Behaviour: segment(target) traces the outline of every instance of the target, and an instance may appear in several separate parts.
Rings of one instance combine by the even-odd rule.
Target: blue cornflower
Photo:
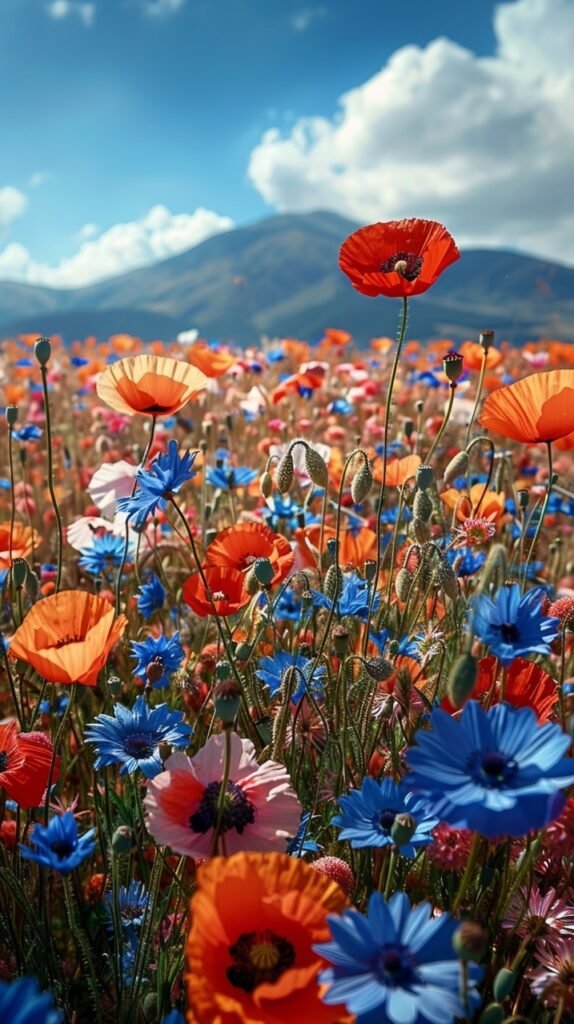
[[[293,666],[297,667],[303,674],[308,684],[312,663],[311,659],[284,651],[278,651],[272,656],[268,656],[260,659],[258,669],[255,674],[260,681],[268,686],[272,697],[279,690],[285,671]],[[316,697],[322,697],[324,680],[326,670],[324,665],[318,665],[313,675],[312,682],[313,692]],[[307,687],[299,675],[292,699],[298,701],[306,692]]]
[[[21,855],[25,858],[57,871],[61,874],[66,874],[74,869],[93,853],[96,844],[94,828],[80,836],[78,834],[77,823],[72,811],[68,810],[62,814],[54,816],[46,827],[40,824],[36,824],[31,835],[31,841],[37,849],[33,850],[20,844]]]
[[[366,620],[369,609],[370,596],[368,581],[354,572],[343,573],[343,585],[340,595],[336,601],[336,611],[340,617],[349,616]],[[333,605],[330,597],[312,589],[313,602],[316,607],[331,609]],[[373,604],[373,611],[376,611],[380,603],[380,596],[376,595]]]
[[[165,1017],[162,1020],[161,1024],[186,1024],[182,1013],[175,1009],[172,1009],[170,1013]]]
[[[258,478],[258,471],[245,466],[233,466],[225,462],[223,465],[209,466],[206,471],[206,477],[208,482],[214,487],[220,490],[229,490],[250,485]]]
[[[397,815],[407,814],[414,819],[415,827],[410,839],[399,846],[402,855],[414,858],[417,848],[432,842],[431,830],[439,824],[439,819],[431,814],[426,803],[389,778],[384,778],[378,782],[368,775],[362,782],[360,790],[351,790],[348,795],[338,798],[342,813],[332,817],[332,823],[341,829],[339,839],[349,840],[353,848],[378,847],[397,844],[391,834]]]
[[[39,710],[41,714],[53,714],[59,718],[63,716],[70,699],[66,693],[55,697],[53,701],[48,698],[39,702]]]
[[[126,930],[138,928],[142,924],[149,901],[149,897],[145,887],[142,882],[132,879],[128,887],[121,886],[118,893],[118,907],[121,924]],[[113,904],[114,898],[112,892],[107,892],[104,898],[104,907],[107,919],[107,926],[113,928]]]
[[[470,548],[465,546],[460,548],[449,548],[445,553],[447,558],[451,565],[456,564],[456,570],[457,576],[464,578],[474,575],[484,564],[486,560],[486,552],[482,550]]]
[[[342,397],[334,399],[329,408],[330,413],[347,416],[353,412],[353,405],[346,399]]]
[[[104,574],[111,568],[120,566],[124,557],[125,541],[121,536],[107,532],[100,536],[94,536],[92,543],[87,547],[82,549],[79,566],[87,572],[96,576]]]
[[[280,621],[298,621],[302,613],[302,604],[301,600],[291,587],[287,587],[280,595],[274,605],[274,617]],[[262,597],[260,606],[265,607],[267,603],[266,598]]]
[[[555,724],[539,725],[534,711],[529,708],[513,708],[503,702],[485,712],[476,701],[469,701],[457,720],[438,708],[430,716],[431,732],[419,730],[416,734],[417,745],[407,751],[407,762],[411,770],[404,783],[431,804],[431,809],[441,820],[459,828],[471,829],[489,838],[501,835],[521,836],[545,826],[560,813],[565,801],[562,789],[574,783],[574,759],[564,756],[572,740]]]
[[[145,677],[149,666],[153,662],[155,666],[162,668],[162,674],[158,679],[153,681],[153,687],[158,688],[169,686],[169,675],[174,672],[180,667],[185,655],[179,639],[179,633],[175,633],[170,639],[162,634],[156,639],[148,637],[144,642],[131,642],[132,656],[138,661],[133,673],[140,677]]]
[[[28,424],[20,429],[13,432],[13,438],[18,441],[23,442],[27,442],[32,440],[36,440],[42,437],[42,431],[36,424]]]
[[[460,923],[446,912],[434,918],[432,906],[426,902],[412,908],[406,893],[396,892],[387,903],[378,891],[371,895],[366,916],[354,909],[345,910],[341,916],[329,915],[327,919],[333,941],[312,947],[333,966],[319,973],[318,981],[329,986],[322,1000],[329,1005],[344,1004],[350,1013],[356,1014],[356,1024],[449,1024],[456,1019],[470,1016],[481,1002],[475,986],[482,976],[482,969],[474,964],[467,964],[467,1007],[462,999],[460,963],[452,946],[452,938]]]
[[[146,778],[152,778],[164,769],[158,751],[162,740],[177,748],[187,747],[192,730],[185,722],[180,711],[171,711],[166,703],[151,708],[143,696],[139,694],[131,710],[120,704],[114,706],[114,716],[100,714],[85,730],[85,740],[95,745],[97,756],[95,762],[96,770],[112,764],[122,764],[120,774],[134,773],[139,767]]]
[[[309,824],[312,819],[311,812],[306,812],[301,817],[299,826],[296,834],[288,841],[287,850],[288,854],[295,857],[302,857],[305,852],[316,853],[321,851],[322,847],[312,839],[309,833]]]
[[[40,992],[38,980],[34,977],[21,977],[9,983],[0,982],[0,1020],[9,1024],[61,1024],[63,1018],[61,1012],[55,1007],[51,991]]]
[[[275,494],[266,500],[266,507],[261,510],[262,517],[269,520],[271,528],[275,530],[280,529],[285,524],[292,529],[308,524],[309,520],[306,515],[301,505],[296,504],[289,496],[284,496]]]
[[[474,603],[473,629],[476,636],[490,648],[491,653],[497,656],[503,666],[509,665],[515,657],[533,653],[546,654],[550,652],[550,646],[559,634],[560,624],[559,619],[543,616],[539,608],[545,596],[545,591],[541,588],[533,588],[521,597],[520,585],[514,583],[500,588],[493,600],[483,594]]]
[[[180,457],[176,440],[170,440],[167,453],[160,454],[153,460],[149,469],[139,469],[136,475],[138,488],[133,496],[117,499],[117,509],[126,514],[132,526],[138,530],[143,528],[149,515],[154,514],[157,508],[164,509],[169,495],[178,492],[182,485],[196,475],[192,468],[198,452],[186,452]]]
[[[138,593],[137,602],[138,610],[143,617],[147,619],[151,617],[155,611],[161,609],[164,605],[166,594],[165,588],[156,574],[152,574],[149,580],[141,586]]]

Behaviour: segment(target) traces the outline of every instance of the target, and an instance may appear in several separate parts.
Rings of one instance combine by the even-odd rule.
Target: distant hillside
[[[242,344],[257,342],[262,335],[314,338],[328,325],[350,329],[359,343],[374,336],[394,333],[399,303],[366,298],[356,293],[337,265],[339,245],[356,225],[330,212],[276,216],[213,237],[179,256],[82,289],[59,290],[0,281],[0,337],[18,332],[61,333],[67,341],[93,334],[103,338],[118,332],[133,333],[147,340],[174,337],[178,332],[195,326],[206,338],[232,339]],[[411,302],[409,336],[421,338],[448,337],[458,340],[474,335],[483,328],[495,328],[499,336],[517,342],[544,336],[574,340],[574,269],[530,257],[494,250],[470,250],[441,277],[433,289]]]

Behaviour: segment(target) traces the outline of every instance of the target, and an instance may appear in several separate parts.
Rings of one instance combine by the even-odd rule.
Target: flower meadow
[[[556,1024],[574,1020],[574,876],[574,346],[547,338],[513,348],[495,335],[496,324],[462,343],[415,340],[417,299],[461,255],[445,227],[425,220],[366,225],[342,242],[339,265],[352,287],[379,305],[382,334],[361,351],[341,325],[315,339],[271,338],[243,351],[219,342],[143,342],[126,334],[72,343],[26,335],[2,342],[0,397],[4,404],[0,491],[1,658],[0,663],[0,1021],[4,1024],[447,1024],[455,1022]]]

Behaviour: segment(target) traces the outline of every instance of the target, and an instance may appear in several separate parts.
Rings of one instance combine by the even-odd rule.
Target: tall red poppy
[[[416,218],[375,224],[361,228],[349,236],[340,248],[339,267],[349,278],[355,289],[368,296],[407,297],[424,292],[433,285],[443,271],[461,256],[452,237],[444,227],[436,222]]]
[[[244,573],[249,570],[258,558],[268,558],[272,565],[274,573],[271,585],[277,584],[286,578],[293,566],[294,554],[288,541],[268,528],[265,524],[249,522],[236,524],[220,531],[215,539],[206,549],[205,564],[211,566],[226,566]]]
[[[218,616],[225,617],[238,611],[249,602],[250,596],[244,585],[244,575],[239,571],[228,566],[210,565],[205,565],[202,570],[207,584],[207,589],[199,573],[195,573],[186,580],[182,589],[183,600],[201,617],[205,617],[216,612]]]
[[[39,732],[22,733],[18,731],[18,723],[14,720],[0,726],[0,785],[10,798],[26,809],[39,806],[42,802],[49,780],[53,756],[53,747],[48,736]],[[58,781],[61,758],[57,757],[54,762],[54,768],[52,772],[52,782]]]
[[[526,444],[557,441],[574,431],[574,370],[552,370],[532,374],[489,395],[485,401],[479,420],[482,426],[504,437]]]

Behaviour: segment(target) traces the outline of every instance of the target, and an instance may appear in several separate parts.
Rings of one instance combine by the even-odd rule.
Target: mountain
[[[103,339],[113,333],[128,332],[149,340],[159,337],[170,340],[180,331],[194,327],[206,338],[232,339],[242,344],[257,342],[263,335],[314,339],[328,326],[350,329],[358,342],[395,331],[400,304],[359,296],[337,266],[339,245],[357,225],[329,212],[276,216],[214,236],[189,251],[156,264],[79,289],[61,290],[0,281],[0,337],[21,332],[60,333],[67,341],[93,334]],[[474,335],[483,328],[494,328],[499,336],[517,342],[545,336],[574,340],[574,269],[535,258],[498,250],[467,250],[456,264],[449,268],[430,291],[412,301],[408,336],[422,338],[451,337],[456,341]]]

